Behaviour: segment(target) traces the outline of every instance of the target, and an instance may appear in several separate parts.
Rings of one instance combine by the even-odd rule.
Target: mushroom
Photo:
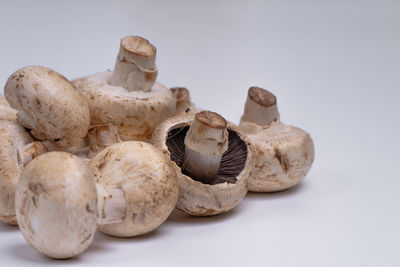
[[[249,190],[256,192],[271,192],[283,190],[291,187],[299,183],[305,176],[311,167],[314,159],[314,146],[310,135],[301,129],[283,124],[279,119],[279,114],[275,95],[268,91],[258,87],[251,87],[248,91],[248,96],[246,101],[244,113],[241,119],[239,128],[247,135],[254,145],[256,150],[256,161],[255,168],[252,175],[249,180]]]
[[[196,113],[199,111],[191,101],[190,97],[190,93],[188,89],[184,87],[172,87],[174,88],[170,88],[174,96],[176,103],[176,114],[185,113]]]
[[[126,215],[123,222],[105,225],[99,230],[109,235],[121,237],[130,237],[144,234],[152,231],[165,221],[175,207],[178,196],[179,187],[176,172],[168,157],[162,153],[159,149],[148,143],[137,141],[128,141],[111,145],[100,152],[92,159],[90,167],[94,174],[96,183],[106,186],[119,185],[125,193],[127,205],[126,210]]]
[[[124,237],[129,237],[150,232],[160,225],[169,215],[175,206],[178,195],[178,184],[175,170],[164,154],[152,145],[143,142],[132,141],[115,144],[106,148],[96,155],[89,166],[80,158],[69,153],[57,151],[44,154],[31,161],[25,168],[17,187],[16,196],[16,203],[17,219],[22,233],[28,243],[38,251],[52,258],[60,259],[73,257],[84,251],[90,244],[97,228],[109,235]]]
[[[16,186],[21,174],[23,167],[33,158],[47,151],[44,145],[39,142],[34,142],[32,138],[26,130],[16,121],[0,121],[0,143],[1,147],[0,152],[0,221],[13,225],[18,225],[15,216],[15,202],[14,202]]]
[[[219,214],[228,211],[238,205],[247,193],[247,181],[254,165],[253,154],[253,148],[246,136],[234,125],[215,112],[201,111],[195,115],[191,114],[182,114],[169,119],[160,124],[153,134],[152,143],[163,150],[171,159],[178,173],[179,187],[179,196],[177,204],[177,208],[189,214],[197,216],[206,216]]]
[[[25,128],[30,129],[31,134],[36,138],[43,141],[48,141],[62,147],[71,147],[79,144],[87,134],[90,122],[90,115],[88,106],[85,100],[76,88],[62,75],[46,67],[40,66],[28,66],[15,71],[9,78],[5,86],[5,96],[12,107],[17,110],[17,116],[18,120]]]
[[[115,123],[118,129],[119,134],[122,140],[137,140],[148,141],[153,133],[154,129],[159,123],[175,114],[176,107],[175,99],[171,91],[160,83],[155,82],[158,72],[155,64],[156,48],[146,40],[137,36],[127,36],[121,40],[120,49],[115,66],[114,71],[108,71],[95,74],[73,81],[74,85],[81,91],[89,105],[92,125]]]
[[[69,258],[79,254],[88,247],[92,240],[97,227],[98,218],[97,210],[106,210],[102,207],[97,209],[97,192],[93,177],[87,165],[79,158],[69,153],[57,151],[46,153],[34,159],[25,167],[17,186],[15,199],[16,207],[16,215],[21,232],[26,240],[33,248],[49,257],[60,259]],[[115,203],[116,198],[110,198]],[[99,202],[103,206],[106,202]],[[105,218],[108,214],[102,214]]]
[[[3,95],[0,95],[0,121],[3,120],[14,120],[14,122],[17,118],[16,113],[17,115],[17,111],[15,109],[11,108],[8,102]]]

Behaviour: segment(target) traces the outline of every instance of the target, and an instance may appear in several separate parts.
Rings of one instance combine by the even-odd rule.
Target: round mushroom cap
[[[97,192],[92,173],[89,168],[81,159],[67,152],[49,152],[39,156],[26,165],[17,187],[16,196],[16,213],[21,232],[28,243],[38,251],[52,258],[62,259],[73,257],[86,249],[92,241],[97,225],[97,217],[96,213],[97,203]]]
[[[17,115],[17,111],[11,107],[6,99],[3,95],[0,95],[0,120],[14,120],[14,122],[17,118],[16,113]]]
[[[15,214],[15,196],[16,186],[22,172],[23,165],[20,153],[24,146],[25,145],[32,142],[32,138],[18,122],[14,121],[0,121],[0,142],[1,146],[0,151],[0,221],[13,225],[17,225]]]
[[[93,125],[113,123],[118,127],[119,134],[122,140],[134,140],[149,141],[155,128],[159,123],[175,114],[176,106],[175,99],[171,91],[167,88],[159,83],[155,83],[150,92],[136,91],[129,91],[122,87],[118,86],[112,86],[110,83],[113,72],[109,71],[92,75],[85,78],[78,79],[72,82],[84,96],[90,108],[90,112]]]
[[[220,167],[217,175],[212,183],[206,184],[191,177],[187,170],[183,167],[183,160],[185,148],[184,139],[191,123],[194,118],[194,114],[182,114],[169,119],[160,124],[155,131],[152,138],[152,142],[155,146],[160,148],[169,156],[173,163],[178,174],[179,188],[179,196],[177,204],[177,208],[191,215],[198,216],[207,216],[219,214],[226,212],[237,206],[247,193],[247,182],[254,166],[254,150],[249,140],[234,124],[227,122],[228,135],[229,141],[228,150],[223,154]]]
[[[90,117],[89,108],[84,98],[74,86],[62,75],[46,67],[40,66],[29,66],[20,69],[13,73],[9,78],[5,86],[5,95],[11,106],[17,110],[18,121],[25,127],[31,130],[31,134],[39,140],[52,142],[62,147],[73,146],[79,144],[86,135],[88,131],[90,123]]]
[[[104,225],[100,230],[105,233],[113,236],[124,237],[131,237],[147,233],[152,231],[165,221],[175,207],[178,196],[179,187],[175,170],[170,161],[160,150],[148,143],[137,141],[128,141],[115,144],[104,149],[92,159],[90,166],[95,176],[96,182],[104,186],[118,186],[123,189],[127,203],[126,208],[126,215],[123,222]]]
[[[256,152],[256,164],[252,175],[249,180],[249,191],[258,192],[273,192],[287,189],[301,182],[310,169],[314,159],[314,144],[309,134],[299,128],[288,126],[278,120],[267,126],[261,126],[245,121],[241,121],[240,127],[243,132],[245,132],[254,145]]]

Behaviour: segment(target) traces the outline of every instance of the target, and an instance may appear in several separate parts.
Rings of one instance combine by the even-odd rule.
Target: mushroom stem
[[[48,152],[48,150],[45,145],[41,142],[38,141],[38,142],[29,143],[23,147],[21,158],[22,164],[24,166],[30,162],[31,160],[40,155],[44,153]]]
[[[128,36],[121,39],[119,54],[117,57],[113,74],[111,81],[111,85],[119,86],[123,87],[129,91],[137,91],[141,90],[146,92],[151,90],[156,80],[158,72],[155,62],[156,54],[156,48],[145,39],[138,36]]]
[[[118,130],[116,126],[113,124],[107,124],[105,125],[96,125],[91,127],[88,132],[88,136],[89,144],[91,152],[92,155],[115,143],[121,142],[120,138],[118,134]]]
[[[185,145],[184,168],[189,172],[191,176],[204,183],[211,183],[213,179],[217,175],[223,153],[228,149],[228,139],[227,122],[223,117],[216,113],[208,111],[202,111],[196,114],[191,126],[187,133],[184,141]]]
[[[97,195],[98,200],[97,205],[97,215],[98,221],[97,223],[99,227],[108,224],[115,223],[119,223],[123,221],[125,217],[126,213],[126,200],[124,192],[121,187],[113,186],[104,187],[103,185],[96,183]]]
[[[191,103],[190,94],[188,89],[183,87],[175,87],[170,89],[172,92],[176,101],[176,113],[179,113],[184,111],[188,108],[190,107]]]
[[[261,88],[257,87],[250,87],[248,91],[248,96],[246,101],[244,113],[241,120],[255,123],[261,126],[266,126],[275,120],[279,118],[279,112],[278,112],[276,96],[270,92]]]

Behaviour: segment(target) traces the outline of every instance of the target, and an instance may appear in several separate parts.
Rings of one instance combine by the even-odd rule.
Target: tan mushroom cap
[[[17,111],[11,107],[6,99],[3,95],[0,95],[0,121],[3,120],[11,120],[15,121],[17,118]]]
[[[199,182],[184,174],[179,166],[172,160],[174,166],[178,174],[179,186],[179,196],[177,204],[177,208],[191,215],[200,216],[207,216],[214,215],[226,212],[237,206],[247,193],[247,182],[254,166],[254,149],[249,140],[234,124],[227,122],[227,129],[236,134],[245,145],[247,149],[247,153],[244,165],[244,167],[236,177],[236,182],[232,183],[227,182],[214,184],[206,184]],[[180,116],[176,116],[167,120],[160,124],[155,131],[152,138],[152,142],[155,146],[160,148],[171,158],[171,153],[167,145],[167,140],[169,133],[173,130],[181,131],[184,127],[188,127],[192,122],[194,118],[194,114],[181,114]]]
[[[97,221],[96,209],[97,205],[97,199],[96,186],[91,172],[86,164],[76,156],[65,152],[48,152],[34,159],[25,167],[17,187],[16,196],[16,213],[21,232],[28,243],[38,251],[52,258],[62,259],[72,257],[79,254],[87,248],[91,242],[96,229]]]
[[[85,100],[76,88],[62,75],[46,67],[40,66],[28,66],[18,70],[9,77],[4,90],[5,95],[11,106],[18,111],[17,115],[18,119],[26,128],[31,129],[31,134],[40,140],[54,143],[62,147],[78,145],[86,135],[90,124],[90,117],[89,108]]]
[[[178,197],[178,192],[179,188],[175,170],[169,159],[158,149],[152,145],[147,143],[136,141],[129,141],[115,144],[106,148],[96,155],[91,162],[90,167],[94,173],[96,182],[104,186],[118,186],[123,189],[127,203],[126,208],[126,215],[122,223],[116,223],[103,226],[100,230],[105,233],[110,235],[122,237],[131,237],[147,233],[158,227],[161,223],[165,221],[174,208]]]
[[[117,125],[119,134],[122,140],[134,140],[149,141],[155,128],[159,123],[175,114],[176,106],[175,99],[171,91],[159,83],[155,83],[149,92],[140,91],[128,91],[124,88],[119,86],[112,86],[110,82],[114,72],[109,71],[95,74],[90,76],[73,81],[74,85],[80,90],[89,104],[91,117],[93,125],[112,123]]]
[[[271,123],[267,126],[261,126],[248,122],[242,120],[240,124],[241,130],[246,133],[248,137],[253,143],[256,150],[256,164],[252,175],[249,180],[249,191],[260,192],[272,192],[287,189],[301,182],[310,169],[314,159],[314,145],[310,135],[306,132],[298,128],[286,125],[278,120]]]
[[[32,142],[32,138],[18,122],[12,121],[0,121],[0,200],[0,221],[13,225],[17,225],[15,214],[15,196],[16,186],[20,177],[23,167],[21,151],[25,145]]]

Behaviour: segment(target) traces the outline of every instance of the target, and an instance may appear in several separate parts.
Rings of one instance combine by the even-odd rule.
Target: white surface
[[[113,67],[121,36],[135,33],[149,39],[158,49],[159,81],[168,86],[187,86],[191,91],[193,101],[200,106],[217,112],[237,123],[242,112],[248,87],[253,84],[273,90],[278,98],[282,121],[303,128],[312,134],[316,148],[316,160],[306,180],[294,189],[275,194],[251,194],[235,209],[226,215],[209,218],[195,218],[176,213],[154,233],[143,237],[127,239],[110,238],[98,232],[91,247],[78,258],[67,261],[52,261],[40,255],[28,246],[16,228],[0,224],[0,266],[22,265],[65,264],[84,266],[116,265],[137,266],[187,266],[191,265],[214,266],[341,266],[400,266],[400,177],[399,173],[400,87],[400,1],[303,1],[228,2],[218,1],[201,1],[189,4],[185,1],[129,2],[70,1],[64,3],[53,1],[1,1],[0,6],[0,83],[4,85],[10,73],[23,66],[32,64],[47,65],[71,79]]]

